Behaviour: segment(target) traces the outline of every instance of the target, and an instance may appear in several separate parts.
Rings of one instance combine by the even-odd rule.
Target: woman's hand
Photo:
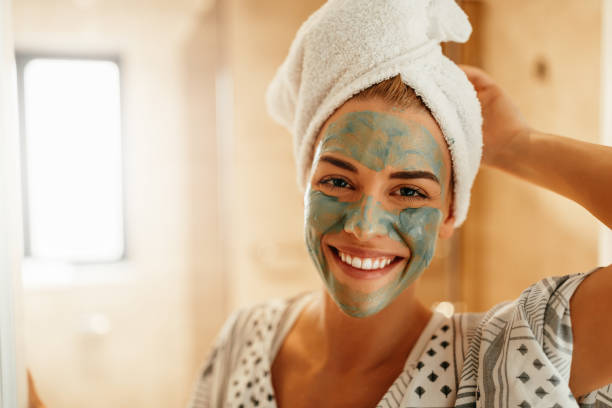
[[[470,81],[474,84],[482,107],[483,117],[483,134],[484,142],[483,163],[560,194],[580,204],[606,225],[612,229],[612,160],[612,148],[565,137],[536,131],[527,125],[515,105],[485,72],[477,68],[469,66],[461,66]]]
[[[517,136],[525,135],[529,132],[529,128],[517,107],[497,84],[485,72],[478,68],[466,65],[459,65],[475,88],[482,107],[483,121],[483,164],[495,167],[499,167],[504,159],[504,153],[510,149],[511,144]]]

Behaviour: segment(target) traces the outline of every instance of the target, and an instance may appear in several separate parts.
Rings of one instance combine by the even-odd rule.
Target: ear
[[[453,234],[455,227],[455,217],[452,208],[452,204],[451,204],[445,218],[442,222],[440,226],[438,235],[440,239],[446,239],[450,238]]]
[[[455,218],[453,214],[449,214],[445,219],[440,226],[439,230],[439,234],[438,234],[440,239],[447,239],[451,237],[454,231]]]

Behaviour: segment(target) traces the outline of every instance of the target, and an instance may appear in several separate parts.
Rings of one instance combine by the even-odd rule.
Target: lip
[[[406,259],[405,257],[401,257],[396,255],[372,250],[362,249],[351,247],[349,249],[327,245],[335,262],[342,271],[347,275],[353,278],[363,280],[371,280],[379,278],[387,274],[399,263]],[[393,261],[388,265],[386,267],[374,270],[364,270],[353,267],[341,261],[338,251],[340,251],[359,257],[367,258],[394,257]]]
[[[328,244],[329,247],[336,249],[352,256],[356,256],[362,258],[367,258],[398,257],[402,258],[402,256],[398,254],[394,253],[385,252],[372,249],[351,246],[339,245],[332,245]]]

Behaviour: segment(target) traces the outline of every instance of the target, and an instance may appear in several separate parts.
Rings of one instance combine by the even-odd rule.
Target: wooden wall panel
[[[282,62],[301,23],[325,1],[319,0],[289,2],[274,0],[253,1],[241,0],[225,1],[224,20],[226,24],[224,42],[227,48],[227,56],[233,82],[233,131],[227,166],[231,187],[224,189],[229,205],[229,229],[232,233],[228,240],[230,257],[229,262],[231,295],[230,309],[273,297],[283,297],[321,286],[318,274],[306,251],[303,236],[303,211],[302,196],[297,187],[291,136],[288,131],[269,118],[264,103],[265,91],[277,68]]]
[[[594,142],[599,138],[599,117],[601,1],[520,0],[510,1],[484,0],[482,19],[481,59],[483,68],[491,74],[516,102],[529,122],[537,129]],[[597,266],[597,223],[584,209],[566,199],[495,170],[484,169],[477,178],[474,188],[470,215],[462,232],[462,293],[469,310],[484,310],[501,301],[515,298],[530,284],[546,276],[583,272]]]

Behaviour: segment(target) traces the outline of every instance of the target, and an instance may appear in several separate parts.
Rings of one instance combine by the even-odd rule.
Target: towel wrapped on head
[[[451,154],[454,178],[454,196],[453,209],[456,227],[461,225],[466,217],[469,205],[471,187],[479,167],[482,153],[482,114],[476,92],[464,73],[458,66],[442,54],[440,43],[445,41],[466,42],[471,33],[471,26],[466,15],[453,0],[329,0],[306,20],[300,28],[291,46],[287,57],[277,71],[267,90],[266,99],[268,110],[273,119],[289,129],[294,139],[294,150],[298,171],[298,184],[304,189],[308,177],[317,134],[324,123],[339,106],[364,89],[399,74],[405,84],[412,88],[421,98],[439,124]]]

